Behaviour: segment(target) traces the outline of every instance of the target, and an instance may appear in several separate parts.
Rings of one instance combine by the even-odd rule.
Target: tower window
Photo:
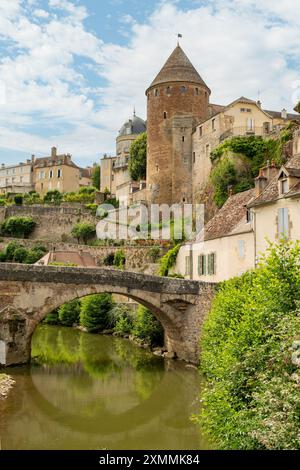
[[[205,90],[205,98],[207,98],[207,92]]]
[[[203,133],[203,129],[201,125],[199,128],[199,136],[202,137]]]
[[[195,152],[193,152],[193,163],[195,163]]]
[[[185,140],[185,136],[182,136],[182,142],[186,141]]]
[[[181,89],[181,93],[186,93],[187,89],[187,87],[183,85],[182,87],[181,85],[180,91]]]
[[[215,119],[212,119],[212,131],[215,131]]]
[[[198,95],[199,95],[199,89],[197,86],[195,89],[195,94]]]
[[[164,119],[167,119],[167,112],[164,112],[163,115]]]
[[[171,88],[169,85],[166,89],[166,94],[169,95],[171,94]]]
[[[155,89],[154,92],[154,96],[157,97],[158,95],[158,89]]]

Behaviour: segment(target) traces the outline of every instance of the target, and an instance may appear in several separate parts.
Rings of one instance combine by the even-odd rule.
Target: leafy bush
[[[109,253],[104,259],[103,261],[104,265],[108,266],[112,266],[114,265],[115,255],[114,253]]]
[[[3,222],[1,228],[1,233],[5,236],[13,237],[18,238],[25,238],[32,233],[36,225],[35,221],[30,217],[18,217],[12,216],[14,217],[10,217]]]
[[[164,333],[163,328],[159,321],[155,318],[151,311],[145,307],[141,305],[139,305],[134,321],[132,332],[135,337],[145,341],[149,343],[153,346],[158,346],[163,345],[164,339]]]
[[[152,262],[154,263],[159,259],[160,255],[160,247],[158,246],[154,246],[149,249],[149,256]]]
[[[0,206],[5,206],[6,204],[6,200],[1,198],[0,199]]]
[[[92,179],[93,185],[99,192],[100,189],[101,173],[101,169],[100,165],[95,165],[93,169],[92,175]]]
[[[75,300],[69,302],[62,305],[58,310],[58,315],[59,321],[62,325],[67,326],[72,326],[79,323],[80,313],[80,307],[81,305],[79,300],[75,299]]]
[[[122,304],[116,304],[112,309],[110,313],[111,319],[111,325],[114,325],[114,331],[118,333],[129,334],[131,333],[133,326],[133,315],[131,310],[126,306]]]
[[[38,249],[33,248],[33,249],[27,251],[27,255],[25,261],[26,264],[33,264],[40,260],[45,255],[45,251]]]
[[[207,379],[207,385],[202,395],[203,407],[198,418],[202,427],[220,449],[300,449],[299,421],[300,417],[300,394],[299,365],[293,358],[293,347],[299,343],[300,327],[299,297],[300,293],[300,248],[298,243],[282,242],[276,246],[272,245],[256,270],[223,283],[213,303],[212,309],[204,324],[201,342],[201,368]]]
[[[112,298],[110,294],[95,294],[97,295],[92,295],[85,298],[81,301],[80,324],[84,327],[93,332],[101,331],[109,327],[110,319],[109,313],[113,305]]]
[[[228,186],[234,187],[238,181],[235,166],[231,160],[227,158],[224,158],[212,169],[210,177],[212,183],[214,187],[214,200],[217,206],[220,207],[226,202],[228,195]]]
[[[14,201],[15,205],[22,205],[23,203],[23,196],[21,195],[18,195],[14,196]]]
[[[43,323],[51,325],[59,325],[59,321],[58,310],[55,310],[51,312],[44,318]]]
[[[146,178],[146,169],[147,147],[147,134],[142,132],[132,144],[131,143],[130,150],[129,171],[130,175],[133,180],[138,181]]]
[[[14,252],[14,256],[13,261],[17,263],[24,263],[26,262],[27,254],[28,254],[27,250],[23,247],[18,247]]]
[[[113,261],[114,266],[120,269],[123,269],[125,265],[126,261],[126,257],[124,252],[122,249],[118,249],[120,250],[117,250],[114,256],[114,263]]]
[[[23,200],[26,205],[38,204],[42,204],[42,202],[43,202],[38,193],[31,191],[31,192],[24,194]]]
[[[85,206],[95,217],[97,212],[98,206],[98,204],[92,203],[88,204],[86,204]]]
[[[171,249],[160,259],[159,270],[159,275],[162,276],[168,276],[169,274],[170,269],[176,264],[177,256],[181,246],[182,245],[178,244],[176,246]]]
[[[94,224],[84,222],[80,222],[76,224],[75,224],[71,232],[73,237],[77,238],[79,244],[80,240],[81,240],[86,244],[88,240],[94,237],[96,233],[96,228]]]
[[[49,190],[45,195],[43,200],[45,204],[49,204],[60,205],[62,201],[63,196],[61,192],[57,190]]]
[[[92,187],[88,186],[90,187],[84,187],[80,188],[79,192],[73,192],[65,193],[63,197],[64,202],[87,204],[92,204],[94,203],[96,188]]]
[[[20,244],[16,242],[10,242],[7,246],[5,250],[1,254],[0,261],[3,262],[7,261],[8,262],[13,261],[19,263],[33,264],[43,257],[47,250],[41,245],[35,245],[32,249],[28,250]]]

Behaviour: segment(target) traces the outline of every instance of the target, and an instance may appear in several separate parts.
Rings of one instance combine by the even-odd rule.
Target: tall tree
[[[145,132],[140,134],[137,138],[131,145],[130,150],[130,155],[129,170],[132,180],[138,181],[146,178],[146,171],[147,149],[147,135]]]
[[[92,178],[93,186],[99,190],[100,188],[101,172],[100,165],[95,165],[93,169],[92,176]]]

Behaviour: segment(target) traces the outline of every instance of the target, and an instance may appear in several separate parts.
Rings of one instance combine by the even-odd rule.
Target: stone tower
[[[208,117],[208,110],[210,90],[198,73],[180,46],[178,44],[146,92],[147,100],[147,128],[148,138],[147,161],[147,187],[151,195],[150,202],[155,203],[165,203],[169,204],[183,202],[192,203],[192,167],[193,163],[192,148],[192,135],[193,127],[201,120]]]

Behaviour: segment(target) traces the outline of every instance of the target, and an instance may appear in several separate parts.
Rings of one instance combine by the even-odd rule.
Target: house
[[[23,194],[28,192],[34,190],[33,177],[33,159],[27,159],[26,162],[22,162],[18,164],[12,165],[8,165],[2,164],[0,168],[0,193],[5,194],[9,193],[18,194]]]

